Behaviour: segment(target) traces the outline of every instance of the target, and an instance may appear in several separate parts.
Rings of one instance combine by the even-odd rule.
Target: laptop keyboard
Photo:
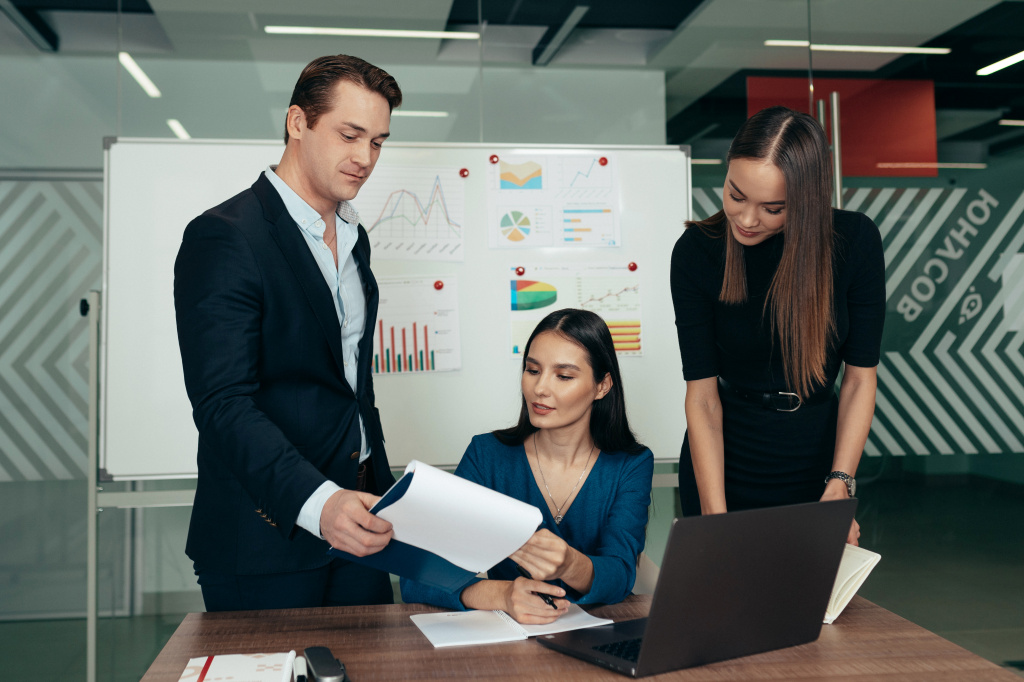
[[[636,639],[623,640],[595,646],[592,649],[605,653],[633,662],[637,661],[640,649],[642,638],[634,638]]]

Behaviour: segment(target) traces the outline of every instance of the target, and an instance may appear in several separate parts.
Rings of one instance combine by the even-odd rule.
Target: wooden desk
[[[601,680],[622,681],[628,678],[544,648],[533,640],[477,646],[434,649],[409,618],[409,614],[439,610],[424,605],[397,605],[389,606],[301,609],[273,611],[188,614],[143,678],[143,682],[176,682],[189,658],[211,654],[298,651],[313,645],[326,645],[346,666],[352,682],[384,680],[554,680],[558,682]],[[735,680],[896,680],[972,680],[1020,681],[1019,677],[974,654],[860,597],[855,598],[834,625],[824,626],[820,638],[814,643],[646,678],[652,680],[704,680],[720,682]],[[645,616],[649,608],[650,596],[631,596],[625,603],[591,609],[595,615],[620,620]]]

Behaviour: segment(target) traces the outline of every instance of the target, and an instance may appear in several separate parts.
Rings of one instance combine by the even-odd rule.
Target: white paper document
[[[410,615],[411,619],[435,647],[496,643],[521,640],[531,637],[609,624],[613,621],[592,616],[575,604],[571,604],[567,613],[552,623],[544,625],[526,625],[518,623],[508,614],[503,611],[475,610],[462,612],[450,612]]]
[[[371,511],[394,525],[394,539],[435,554],[461,568],[476,573],[486,571],[512,554],[526,543],[543,520],[541,512],[536,507],[413,459],[408,465],[402,478]],[[401,489],[406,478],[410,478],[408,485],[396,500],[388,504],[393,491]]]

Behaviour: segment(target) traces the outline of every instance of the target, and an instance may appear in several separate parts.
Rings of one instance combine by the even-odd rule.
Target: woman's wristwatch
[[[856,480],[852,477],[844,472],[840,471],[833,471],[826,477],[825,482],[826,486],[831,479],[840,479],[846,484],[850,498],[855,497],[856,489]]]

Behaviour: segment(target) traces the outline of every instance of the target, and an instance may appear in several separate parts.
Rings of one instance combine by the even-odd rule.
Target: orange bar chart
[[[641,322],[638,320],[613,320],[606,322],[612,337],[614,347],[617,352],[634,351],[641,351]]]

